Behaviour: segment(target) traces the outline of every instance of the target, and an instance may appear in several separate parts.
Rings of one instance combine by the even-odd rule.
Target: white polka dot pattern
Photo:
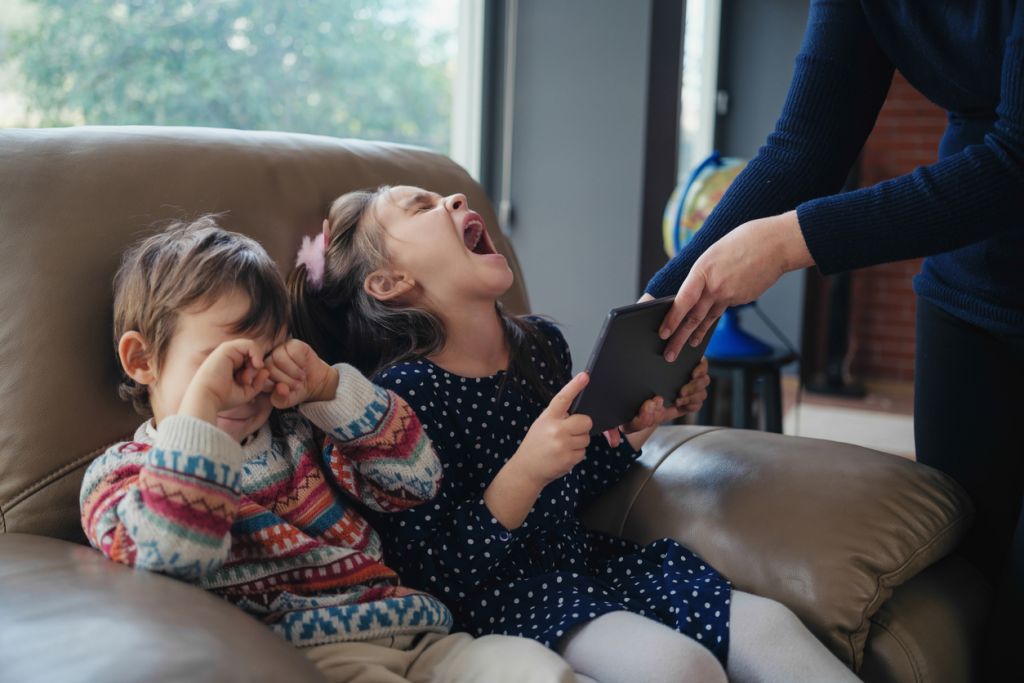
[[[372,515],[372,522],[384,539],[386,561],[398,570],[405,584],[430,591],[444,600],[455,615],[455,626],[479,635],[493,633],[530,637],[552,647],[573,626],[612,611],[626,610],[652,618],[702,642],[724,663],[728,645],[728,622],[731,587],[726,579],[692,552],[669,538],[644,546],[584,529],[577,515],[581,506],[619,480],[639,454],[625,442],[614,450],[601,438],[592,439],[585,460],[567,475],[545,487],[522,527],[509,532],[491,515],[482,498],[484,490],[515,451],[545,404],[523,380],[502,372],[485,378],[461,378],[424,359],[392,366],[375,377],[375,382],[404,396],[417,413],[442,461],[445,476],[435,501],[397,514]],[[545,381],[556,390],[568,379],[571,367],[568,348],[559,330],[545,320],[532,319],[544,332],[562,367],[555,373],[537,365]]]

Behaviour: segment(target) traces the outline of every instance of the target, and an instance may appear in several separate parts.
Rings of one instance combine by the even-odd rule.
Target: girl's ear
[[[156,374],[154,365],[151,361],[149,351],[144,338],[139,332],[132,330],[121,335],[118,344],[118,354],[122,367],[127,375],[138,384],[148,385],[156,382]]]
[[[364,282],[364,291],[372,297],[379,301],[390,301],[402,296],[413,290],[416,282],[401,273],[385,270],[377,270],[368,275]]]

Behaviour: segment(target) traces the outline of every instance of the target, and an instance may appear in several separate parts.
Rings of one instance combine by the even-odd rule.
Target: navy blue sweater
[[[657,297],[675,293],[698,256],[722,236],[744,222],[796,208],[801,230],[816,264],[824,274],[908,258],[927,256],[913,283],[917,294],[960,318],[995,332],[1024,334],[1024,0],[814,0],[789,93],[774,132],[736,180],[691,243],[649,281],[647,292]],[[873,126],[890,85],[895,67],[928,98],[948,111],[948,126],[938,151],[938,162],[873,186],[837,195]]]

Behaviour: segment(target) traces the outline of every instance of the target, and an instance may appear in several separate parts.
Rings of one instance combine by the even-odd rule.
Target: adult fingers
[[[680,325],[673,334],[666,347],[664,355],[667,361],[674,362],[680,351],[692,333],[705,318],[712,307],[713,303],[709,295],[706,294],[691,308]]]
[[[571,379],[551,400],[545,412],[559,415],[563,415],[567,414],[573,402],[589,381],[589,377],[586,372],[581,372]]]
[[[699,345],[710,328],[718,318],[720,318],[727,306],[721,302],[714,304],[705,318],[696,329],[690,338],[691,345],[695,347]]]
[[[664,340],[669,339],[677,330],[691,310],[702,298],[705,288],[705,279],[702,273],[692,269],[675,296],[674,300],[659,329],[659,336]]]

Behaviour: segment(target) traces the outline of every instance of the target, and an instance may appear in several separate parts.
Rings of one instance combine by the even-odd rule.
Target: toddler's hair
[[[280,271],[261,245],[249,237],[220,228],[213,215],[205,215],[192,222],[174,222],[158,233],[141,240],[126,251],[114,279],[114,331],[115,354],[120,337],[127,331],[136,330],[145,339],[150,360],[159,370],[175,332],[179,314],[190,309],[200,313],[236,288],[248,296],[249,310],[234,326],[234,333],[273,336],[286,327],[288,319],[288,296]],[[136,410],[145,415],[151,412],[147,387],[138,384],[123,373],[118,389],[121,398],[131,400]]]
[[[388,263],[384,228],[376,214],[376,202],[390,191],[390,187],[382,186],[374,190],[354,191],[338,197],[331,205],[328,218],[329,233],[322,284],[316,289],[309,287],[307,267],[301,262],[289,274],[287,282],[291,305],[292,335],[308,343],[327,363],[347,362],[370,377],[390,365],[429,356],[443,348],[446,336],[442,322],[429,311],[392,302],[382,302],[368,294],[363,287],[367,276]],[[510,349],[510,367],[506,377],[523,377],[546,401],[555,393],[539,376],[531,361],[530,346],[534,345],[550,368],[560,367],[545,336],[531,321],[507,314],[498,302],[497,309]]]

